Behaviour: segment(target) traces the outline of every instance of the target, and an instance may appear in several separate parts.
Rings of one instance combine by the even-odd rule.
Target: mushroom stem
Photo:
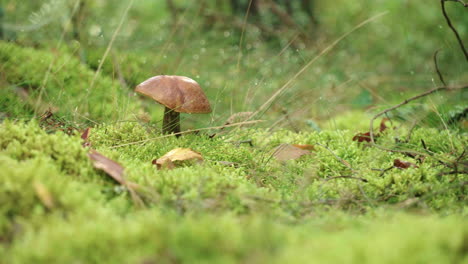
[[[180,131],[180,113],[174,110],[167,107],[165,107],[163,122],[163,134],[179,133]]]

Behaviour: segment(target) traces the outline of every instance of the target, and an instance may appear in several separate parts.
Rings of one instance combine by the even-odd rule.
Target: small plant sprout
[[[190,78],[182,76],[159,75],[152,77],[138,85],[135,89],[135,91],[151,98],[161,104],[165,106],[162,130],[164,134],[179,133],[180,131],[180,113],[211,113],[211,106],[205,94],[198,83]]]

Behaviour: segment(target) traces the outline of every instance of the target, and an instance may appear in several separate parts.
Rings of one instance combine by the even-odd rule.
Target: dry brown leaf
[[[46,208],[51,209],[55,207],[55,204],[52,195],[48,189],[47,190],[46,186],[39,182],[34,182],[34,189],[38,198]]]
[[[390,121],[390,119],[388,118],[383,118],[381,121],[379,128],[379,132],[384,132],[387,128],[388,130],[388,126],[386,125],[386,121]]]
[[[366,141],[367,142],[371,142],[370,132],[365,132],[367,133],[359,133],[355,135],[352,139],[354,141],[362,142]],[[376,133],[374,136],[374,141],[378,136]]]
[[[89,137],[90,131],[91,128],[89,127],[85,129],[81,135],[81,139],[84,139],[82,140],[87,141]]]
[[[141,188],[137,183],[129,182],[125,181],[124,176],[124,167],[118,163],[106,157],[95,150],[91,150],[88,155],[92,162],[94,167],[97,169],[103,170],[104,172],[117,182],[127,188],[130,194],[135,205],[139,207],[145,207],[144,202],[137,192]]]
[[[203,162],[203,158],[201,154],[189,148],[175,148],[164,155],[158,159],[152,161],[152,163],[156,165],[158,169],[172,169],[176,167],[177,166],[177,162],[188,161],[193,161],[199,163]]]
[[[410,162],[402,161],[398,159],[395,159],[394,162],[394,167],[402,169],[407,169],[411,167],[418,168],[418,166]]]
[[[119,183],[123,185],[125,185],[125,179],[123,178],[124,168],[118,163],[106,157],[98,152],[94,150],[90,150],[92,151],[88,154],[89,158],[92,160],[94,168],[102,170],[112,178]]]
[[[293,159],[297,159],[304,155],[312,154],[311,153],[311,152],[307,150],[300,148],[290,144],[280,144],[275,150],[273,154],[273,155],[276,159],[280,161],[284,161]]]
[[[354,141],[362,142],[366,141],[367,142],[371,142],[370,132],[365,132],[367,133],[359,133],[355,135],[352,139]],[[380,123],[379,130],[380,134],[381,133],[388,129],[388,127],[386,124],[387,121],[389,121],[391,120],[387,118],[383,118]],[[374,133],[373,137],[375,142],[379,135],[380,137],[379,133]]]
[[[82,146],[87,147],[91,146],[91,144],[88,140],[91,128],[89,127],[87,128],[83,131],[83,132],[81,136],[81,140],[82,138],[83,140]]]

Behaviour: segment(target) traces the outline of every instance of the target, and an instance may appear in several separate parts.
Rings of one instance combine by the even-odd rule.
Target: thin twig
[[[439,48],[438,50],[436,50],[433,56],[433,59],[436,71],[440,80],[444,86],[448,86],[447,85],[444,80],[443,76],[438,66],[437,57],[438,54],[440,50]]]
[[[450,168],[453,167],[449,164],[448,164],[445,162],[439,159],[434,156],[435,154],[435,153],[429,150],[424,140],[422,139],[421,138],[421,143],[424,149],[429,155],[429,156],[433,158],[442,165],[443,165]]]
[[[458,164],[463,157],[464,159],[465,154],[467,153],[465,148],[463,151],[457,159],[456,161]]]
[[[441,4],[442,12],[448,25],[451,29],[455,35],[462,51],[464,54],[467,61],[468,61],[468,53],[463,43],[459,34],[455,28],[452,24],[450,19],[446,11],[445,6],[445,2],[448,1],[457,2],[461,4],[465,7],[468,7],[468,4],[467,4],[460,0],[441,0]]]
[[[330,177],[325,179],[325,181],[329,181],[335,179],[344,178],[349,179],[353,179],[358,180],[364,182],[368,182],[368,180],[363,178],[351,176],[345,175],[339,175],[341,176],[336,176]]]
[[[337,155],[330,149],[326,146],[319,143],[316,143],[314,144],[322,147],[329,151],[329,152],[337,158],[340,162],[351,170],[354,171],[354,170],[350,164],[346,161]]]
[[[396,105],[381,111],[374,116],[372,118],[370,122],[370,134],[371,144],[375,146],[379,146],[375,143],[374,137],[373,126],[374,121],[379,117],[402,106],[407,104],[412,101],[416,100],[434,93],[445,90],[446,91],[451,91],[460,90],[468,88],[468,84],[464,84],[466,85],[456,86],[445,86],[437,87],[417,95],[405,100],[402,102]]]

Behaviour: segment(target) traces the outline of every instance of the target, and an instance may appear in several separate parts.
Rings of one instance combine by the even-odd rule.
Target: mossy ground
[[[87,1],[79,39],[73,39],[69,20],[75,1],[9,1],[5,5],[5,41],[0,41],[0,264],[29,263],[453,263],[468,263],[467,182],[465,150],[468,142],[464,118],[468,95],[466,91],[434,94],[389,113],[390,127],[378,137],[378,144],[388,149],[421,153],[415,156],[368,146],[351,140],[356,133],[368,131],[370,119],[376,112],[439,84],[433,63],[433,52],[440,48],[439,65],[449,85],[456,86],[467,82],[468,73],[452,32],[446,27],[438,3],[423,5],[416,1],[317,1],[316,11],[321,25],[313,31],[313,42],[300,45],[291,42],[298,32],[285,30],[277,39],[264,39],[259,29],[247,27],[243,33],[221,22],[209,28],[198,12],[203,8],[217,12],[215,1],[177,1],[186,10],[175,25],[162,1],[135,1],[115,41],[110,45],[119,20],[127,7],[128,1]],[[176,138],[159,134],[163,108],[135,95],[132,88],[145,79],[156,74],[188,75],[200,83],[213,105],[213,114],[204,116],[182,115],[182,130],[222,125],[234,112],[255,111],[286,83],[288,88],[256,117],[264,122],[250,127],[203,130]],[[143,201],[144,207],[125,189],[93,166],[87,155],[90,147],[123,165],[126,179],[138,185],[135,192]],[[203,164],[186,164],[173,170],[157,170],[152,161],[174,148],[192,148],[204,157]],[[275,148],[284,143],[315,145],[310,154],[295,160],[279,161],[274,158]],[[462,37],[468,33],[467,15],[455,2],[447,3],[447,10]],[[353,27],[376,14],[385,14],[349,35],[323,56],[315,57]],[[391,168],[396,158],[418,166],[405,169]],[[80,132],[90,126],[89,147],[84,147]],[[44,121],[41,116],[48,108],[54,116]],[[22,28],[40,25],[34,30],[14,30],[16,23]],[[313,64],[300,75],[295,75],[313,59]]]
[[[144,209],[134,205],[130,195],[101,172],[94,170],[79,135],[70,136],[60,131],[48,135],[35,121],[29,123],[6,121],[0,126],[1,213],[0,228],[2,263],[63,263],[77,261],[87,263],[236,263],[240,262],[251,263],[394,263],[403,261],[407,263],[464,263],[468,227],[466,220],[466,175],[438,175],[447,169],[436,160],[451,161],[461,150],[457,146],[466,145],[466,136],[460,136],[433,129],[414,130],[410,141],[399,146],[423,152],[419,143],[422,138],[437,159],[428,157],[422,164],[403,155],[363,146],[351,140],[354,134],[349,131],[294,133],[286,130],[274,132],[252,128],[242,129],[212,138],[202,135],[185,135],[179,138],[163,137],[146,126],[133,122],[103,125],[92,128],[89,140],[91,146],[124,166],[126,179],[140,185],[139,193],[145,203]],[[170,170],[158,170],[150,162],[175,147],[188,147],[200,152],[206,160],[202,164],[185,166]],[[281,163],[272,157],[273,149],[281,143],[304,144],[319,144],[312,154]],[[372,169],[387,169],[398,158],[417,163],[420,168],[392,169],[383,174]],[[45,204],[38,193],[37,184],[44,186],[53,201],[53,206]],[[394,141],[395,130],[380,138],[379,142]],[[363,181],[347,178],[330,178],[343,175],[351,175],[367,180]],[[234,142],[251,138],[253,146]],[[329,150],[349,163],[352,170],[333,155]],[[236,162],[236,167],[225,166],[220,161]],[[146,139],[144,143],[124,145]]]

